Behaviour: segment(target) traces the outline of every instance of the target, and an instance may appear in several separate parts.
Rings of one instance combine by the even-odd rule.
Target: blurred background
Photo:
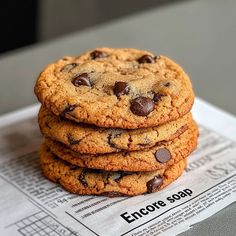
[[[116,1],[104,0],[100,1],[96,0],[71,0],[67,1],[63,0],[24,0],[24,4],[22,1],[13,0],[11,1],[4,1],[0,4],[3,10],[0,16],[1,36],[0,53],[1,53],[21,47],[39,42],[43,42],[73,32],[78,31],[128,15],[134,14],[138,12],[144,11],[153,7],[162,6],[166,4],[170,4],[178,0],[150,0],[146,1],[140,0],[122,0]]]

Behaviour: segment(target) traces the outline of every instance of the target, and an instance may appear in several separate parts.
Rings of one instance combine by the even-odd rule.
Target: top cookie
[[[56,115],[60,115],[75,121],[93,124],[102,127],[124,128],[131,129],[156,126],[178,118],[184,115],[191,109],[194,99],[194,95],[191,83],[188,77],[182,68],[166,57],[162,56],[156,57],[151,52],[132,49],[121,49],[99,48],[76,57],[66,57],[47,67],[40,75],[35,86],[35,92],[40,102]]]

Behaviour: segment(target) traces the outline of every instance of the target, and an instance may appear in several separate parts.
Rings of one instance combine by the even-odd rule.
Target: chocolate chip
[[[77,106],[76,104],[72,105],[67,106],[61,114],[61,116],[65,116],[65,114],[70,112],[74,110]]]
[[[172,84],[170,82],[166,82],[164,85],[166,87],[168,87]]]
[[[63,72],[69,72],[70,71],[77,66],[77,63],[70,63],[72,64],[68,64],[63,67],[62,67],[60,71]]]
[[[109,146],[113,148],[116,148],[114,144],[112,142],[113,135],[111,132],[107,137]]]
[[[146,116],[155,109],[155,105],[152,99],[145,97],[139,96],[141,97],[135,98],[135,99],[131,101],[131,105],[130,108],[133,114],[140,116]]]
[[[84,187],[88,187],[88,184],[85,178],[86,172],[87,171],[82,171],[80,175],[79,174],[78,179]]]
[[[99,58],[103,58],[107,57],[107,54],[106,53],[101,51],[96,50],[90,53],[91,59],[94,59],[92,60]]]
[[[121,134],[121,132],[117,131],[119,132],[115,131],[117,132],[111,132],[107,137],[108,143],[110,147],[120,150],[120,148],[115,145],[112,141],[113,139],[119,137]]]
[[[155,63],[155,58],[157,58],[150,55],[145,55],[141,56],[137,61],[141,64],[146,63]]]
[[[169,161],[171,158],[171,154],[169,150],[165,148],[161,148],[157,150],[154,155],[155,155],[156,160],[161,163],[165,163]]]
[[[129,92],[129,87],[127,83],[125,82],[120,81],[116,81],[113,89],[114,94],[118,97],[122,95],[128,94]]]
[[[87,86],[91,87],[91,82],[90,82],[88,73],[83,73],[79,75],[78,74],[75,78],[74,77],[72,82],[76,87],[83,86]]]
[[[74,145],[79,144],[81,140],[75,140],[70,133],[67,135],[67,138],[70,145]]]
[[[154,93],[153,100],[155,103],[161,100],[162,97],[165,96],[165,95],[158,92],[156,93]]]
[[[69,166],[70,170],[77,170],[79,167],[75,165],[71,164]]]
[[[116,191],[111,191],[109,192],[104,192],[101,194],[102,196],[113,197],[117,197],[128,196],[126,195]]]
[[[129,153],[128,151],[124,151],[123,153],[122,151],[122,156],[125,157],[126,157],[130,154]]]
[[[53,155],[53,160],[57,160],[56,161],[60,159],[55,155]],[[46,150],[49,151],[50,151],[50,149]]]
[[[161,176],[155,176],[153,179],[149,180],[146,184],[147,188],[147,192],[150,193],[152,193],[158,191],[159,188],[163,182],[163,180]]]

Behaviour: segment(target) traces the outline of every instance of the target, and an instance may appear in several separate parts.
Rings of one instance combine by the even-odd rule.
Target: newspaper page
[[[68,193],[58,185],[49,181],[42,176],[39,166],[37,152],[39,146],[42,140],[37,123],[37,117],[38,105],[0,117],[0,235],[25,235],[41,235],[65,236],[74,235],[100,235],[104,236],[119,235],[141,236],[150,235],[175,235],[186,230],[193,224],[199,222],[224,208],[236,200],[236,118],[212,106],[197,98],[193,110],[193,114],[199,125],[200,133],[198,148],[191,156],[185,173],[175,182],[160,192],[130,198],[126,197],[109,198],[102,196],[80,196]]]

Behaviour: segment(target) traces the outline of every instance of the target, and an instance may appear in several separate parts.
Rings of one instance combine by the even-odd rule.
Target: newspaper
[[[79,196],[66,192],[58,185],[49,181],[43,177],[40,171],[37,154],[37,150],[42,140],[37,124],[36,117],[39,106],[34,106],[0,117],[0,235],[58,235],[62,236],[77,235],[103,235],[130,235],[134,236],[157,235],[175,235],[186,230],[193,224],[199,222],[224,208],[236,200],[236,118],[212,106],[197,98],[193,110],[193,114],[199,125],[200,133],[198,148],[191,156],[186,170],[182,177],[168,187],[159,192],[130,198],[126,197],[110,198],[102,196]]]

